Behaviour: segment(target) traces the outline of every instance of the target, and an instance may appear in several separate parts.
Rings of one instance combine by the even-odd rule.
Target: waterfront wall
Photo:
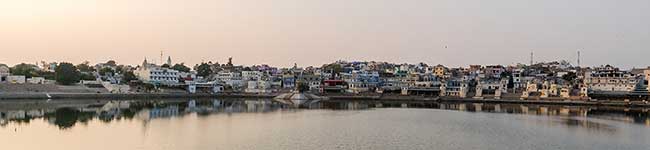
[[[272,98],[276,95],[266,95],[244,94],[185,94],[173,93],[169,94],[163,93],[144,93],[140,94],[106,93],[55,93],[49,94],[41,93],[23,93],[19,94],[0,94],[0,100],[7,100],[30,99],[119,99],[150,99],[173,98]]]
[[[444,102],[482,103],[501,103],[524,104],[542,104],[557,105],[600,106],[612,106],[635,107],[650,107],[650,105],[644,101],[635,101],[631,102],[621,101],[612,101],[602,100],[598,101],[570,100],[531,100],[509,99],[510,98],[496,100],[494,99],[478,99],[468,98],[446,97],[433,97],[411,96],[404,96],[390,95],[386,96],[372,95],[322,95],[331,101],[385,101],[417,103]],[[6,93],[0,93],[0,100],[19,100],[23,99],[28,100],[48,99],[89,100],[123,100],[146,99],[166,99],[181,98],[186,99],[197,98],[231,98],[254,99],[273,99],[278,94],[249,94],[239,93],[213,94],[195,94],[173,93],[132,93],[128,94],[110,93],[54,93],[50,94],[40,93],[10,94]]]

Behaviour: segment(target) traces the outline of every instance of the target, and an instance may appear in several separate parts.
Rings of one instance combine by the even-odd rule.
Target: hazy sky
[[[235,64],[269,64],[279,66],[290,66],[294,63],[304,66],[321,64],[338,60],[370,60],[413,63],[422,62],[455,66],[474,64],[508,64],[529,62],[529,53],[533,49],[537,60],[553,60],[566,59],[575,62],[577,49],[581,49],[585,65],[613,64],[625,67],[642,67],[650,65],[650,0],[397,0],[0,0],[0,63],[14,64],[19,62],[54,61],[68,61],[76,64],[86,60],[93,62],[104,62],[112,58],[119,63],[140,64],[145,57],[158,62],[161,49],[175,61],[193,64],[203,61],[225,62],[229,56],[234,57]]]

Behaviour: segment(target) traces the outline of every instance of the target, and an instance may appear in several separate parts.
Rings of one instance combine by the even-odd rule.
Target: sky
[[[0,63],[13,64],[24,62],[32,63],[43,61],[80,63],[87,60],[93,63],[114,60],[123,64],[139,64],[146,58],[159,63],[161,50],[165,58],[170,55],[173,61],[194,64],[208,61],[225,63],[230,56],[236,65],[267,64],[283,67],[293,66],[294,62],[301,66],[317,66],[338,60],[388,61],[398,63],[416,63],[441,64],[451,66],[466,66],[470,64],[501,64],[530,63],[530,53],[534,52],[535,61],[567,60],[576,63],[578,49],[582,54],[582,65],[594,66],[608,64],[629,68],[650,66],[650,0],[529,0],[321,0],[155,0],[0,0]]]

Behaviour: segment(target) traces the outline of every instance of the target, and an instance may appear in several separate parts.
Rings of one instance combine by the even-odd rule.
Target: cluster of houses
[[[22,84],[28,83],[33,84],[45,84],[47,81],[42,77],[33,77],[27,78],[26,76],[22,75],[12,75],[8,66],[4,64],[0,64],[0,83]]]
[[[275,68],[264,65],[251,67],[233,66],[231,60],[225,65],[213,64],[214,75],[207,76],[204,80],[211,81],[233,92],[256,93],[269,93],[294,89],[298,86],[304,86],[309,92],[325,94],[384,94],[468,98],[484,99],[482,98],[497,99],[505,98],[530,99],[589,99],[591,95],[627,97],[642,96],[647,97],[649,88],[647,83],[650,78],[650,69],[634,69],[628,72],[609,65],[597,67],[578,67],[572,66],[565,62],[552,62],[527,65],[521,64],[508,66],[496,65],[472,65],[468,67],[449,68],[442,65],[431,66],[423,63],[417,64],[395,64],[384,62],[352,62],[340,61],[320,67],[313,67],[301,68],[296,65],[291,68]]]
[[[628,98],[637,96],[647,98],[650,87],[647,83],[650,79],[650,69],[640,69],[624,70],[608,65],[596,67],[575,67],[564,61],[560,62],[549,62],[533,64],[519,64],[507,66],[499,65],[471,65],[467,67],[450,68],[442,65],[414,64],[397,64],[385,62],[357,62],[339,61],[319,67],[310,67],[302,68],[295,65],[290,68],[278,68],[265,65],[241,66],[234,65],[231,58],[224,64],[208,62],[210,75],[198,76],[197,67],[188,72],[171,69],[172,62],[170,57],[166,63],[158,65],[149,62],[145,59],[142,64],[135,67],[128,66],[122,69],[131,70],[140,82],[158,87],[176,87],[186,90],[191,93],[204,92],[214,93],[225,92],[265,94],[292,91],[300,88],[313,93],[328,94],[379,94],[386,95],[446,97],[483,99],[588,99],[593,97],[608,96]],[[0,67],[0,82],[25,83],[27,79],[21,79],[10,74],[9,69],[6,65]],[[99,77],[97,82],[106,83],[105,87],[112,85],[124,85],[120,81],[121,76],[117,74],[104,76],[94,73]],[[95,64],[95,68],[115,67],[115,64],[103,64]],[[116,87],[120,91],[129,91],[128,87]],[[42,79],[31,79],[37,81]]]

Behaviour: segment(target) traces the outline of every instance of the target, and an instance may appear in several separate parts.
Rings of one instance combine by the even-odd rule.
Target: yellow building
[[[447,72],[448,69],[444,66],[442,65],[438,65],[434,67],[434,74],[439,77],[444,77]]]

